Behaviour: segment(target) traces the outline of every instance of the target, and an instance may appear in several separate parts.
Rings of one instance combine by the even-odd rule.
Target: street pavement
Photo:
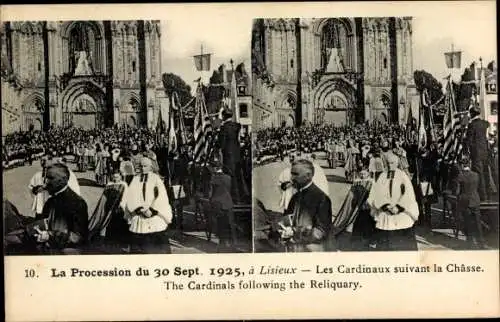
[[[193,213],[189,211],[189,207],[187,207],[184,216],[184,230],[182,234],[176,233],[169,231],[171,236],[170,240],[172,249],[172,253],[184,254],[203,253],[213,253],[217,251],[218,239],[216,235],[212,234],[210,242],[205,233],[205,225],[195,220]],[[31,178],[36,172],[41,170],[39,161],[35,161],[31,166],[28,165],[10,169],[3,171],[3,192],[5,197],[16,206],[21,214],[29,214],[31,211],[32,197],[28,187],[29,182]],[[81,195],[87,203],[90,217],[101,195],[103,188],[95,185],[94,172],[88,171],[83,173],[74,171],[77,177],[81,188]],[[249,251],[251,248],[248,241],[248,245],[240,245],[238,251]],[[69,165],[72,170],[76,168],[75,164],[70,163]],[[244,244],[244,240],[239,243]]]
[[[453,232],[449,224],[443,224],[443,218],[442,211],[438,205],[435,205],[432,210],[432,229],[427,229],[420,227],[416,227],[418,246],[419,250],[436,250],[451,249],[458,250],[467,249],[467,245],[465,241],[465,236],[460,232],[457,239],[454,237]],[[283,162],[278,161],[255,167],[253,171],[254,198],[260,200],[266,208],[272,211],[279,211],[279,206],[280,192],[278,184],[278,179],[280,174],[286,167]],[[350,184],[346,183],[344,170],[341,166],[334,169],[328,168],[326,159],[323,154],[318,154],[318,162],[322,167],[329,182],[329,193],[332,203],[332,212],[334,216],[337,214],[350,188]]]

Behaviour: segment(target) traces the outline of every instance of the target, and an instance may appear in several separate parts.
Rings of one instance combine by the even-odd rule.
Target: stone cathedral
[[[52,125],[81,127],[86,129],[108,127],[117,124],[127,124],[131,126],[154,126],[161,99],[164,95],[161,73],[160,21],[60,21],[41,22],[37,21],[7,22],[2,23],[1,35],[2,61],[2,123],[3,133],[22,130],[47,128]]]
[[[254,124],[256,128],[307,123],[353,124],[367,121],[392,122],[405,123],[409,112],[416,116],[418,112],[418,96],[413,81],[412,46],[412,20],[408,17],[399,18],[363,18],[255,19],[252,34],[252,64],[254,96]]]

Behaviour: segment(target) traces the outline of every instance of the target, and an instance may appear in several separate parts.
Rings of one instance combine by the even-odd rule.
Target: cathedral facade
[[[165,96],[161,76],[161,34],[159,21],[132,21],[19,21],[2,23],[1,35],[2,47],[2,134],[27,129],[48,129],[51,125],[80,127],[88,129],[108,127],[117,124],[127,124],[131,126],[154,126],[161,99]]]
[[[409,16],[398,18],[329,18],[261,19],[254,20],[252,39],[252,58],[254,117],[254,127],[263,128],[285,124],[296,125],[307,123],[353,124],[368,121],[378,121],[383,123],[406,122],[408,113],[412,113],[416,116],[418,112],[418,97],[413,80],[412,35],[412,20]]]

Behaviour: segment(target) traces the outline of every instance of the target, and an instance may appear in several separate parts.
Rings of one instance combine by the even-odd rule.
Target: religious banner
[[[210,69],[210,58],[211,54],[202,54],[198,55],[194,55],[194,60],[197,71],[209,71]]]
[[[459,69],[461,65],[461,56],[462,52],[460,51],[451,51],[453,52],[449,52],[445,53],[445,59],[447,67],[448,68],[455,68]]]

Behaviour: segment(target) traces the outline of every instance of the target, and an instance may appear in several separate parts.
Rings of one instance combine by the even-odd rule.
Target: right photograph
[[[452,25],[467,23],[473,25],[474,21],[429,21],[413,17],[333,17],[317,18],[254,19],[252,28],[253,164],[253,235],[255,252],[399,251],[498,249],[499,224],[498,201],[497,63],[495,50],[486,53],[474,40],[454,32]]]

